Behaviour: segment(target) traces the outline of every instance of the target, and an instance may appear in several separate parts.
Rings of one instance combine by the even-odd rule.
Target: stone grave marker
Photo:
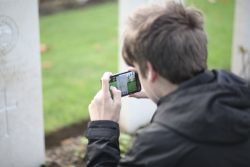
[[[233,42],[232,59],[232,70],[233,72],[250,81],[250,33],[249,28],[250,30],[250,21],[249,17],[250,1],[248,0],[236,0],[235,3],[235,7],[234,28]]]
[[[45,158],[44,145],[44,134],[43,125],[41,79],[41,71],[39,49],[38,0],[0,0],[0,167],[37,167],[44,163]]]

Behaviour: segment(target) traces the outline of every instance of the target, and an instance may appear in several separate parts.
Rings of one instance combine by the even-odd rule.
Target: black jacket
[[[119,136],[119,125],[110,121],[100,121],[90,122],[87,132],[87,137],[89,141],[87,148],[87,166],[126,166],[131,167],[135,166],[166,167],[250,167],[250,86],[244,81],[232,74],[222,71],[207,71],[180,85],[178,89],[170,94],[160,99],[157,109],[149,125],[138,133],[133,146],[124,159],[120,159],[118,138]]]

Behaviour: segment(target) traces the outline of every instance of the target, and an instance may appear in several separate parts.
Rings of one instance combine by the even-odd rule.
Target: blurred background
[[[83,120],[88,119],[87,105],[100,87],[100,78],[105,71],[117,72],[118,54],[118,8],[117,1],[95,1],[91,3],[85,3],[80,9],[77,5],[81,1],[76,1],[72,4],[73,1],[69,0],[64,3],[57,0],[49,0],[40,1],[40,30],[43,76],[43,90],[45,125],[45,129],[47,133],[66,125]],[[75,4],[76,8],[72,9]],[[48,4],[48,10],[46,7]]]
[[[79,121],[88,119],[87,106],[95,94],[100,87],[100,78],[104,71],[110,71],[114,73],[118,71],[118,3],[116,0],[40,0],[40,35],[41,45],[43,78],[43,92],[45,124],[46,134],[63,126]],[[205,18],[205,28],[207,32],[209,43],[208,47],[209,49],[208,64],[210,69],[216,68],[220,68],[229,70],[231,65],[231,55],[233,27],[234,5],[234,0],[187,0],[186,3],[196,7],[203,11]]]
[[[118,52],[119,48],[118,39],[118,30],[119,32],[118,22],[119,17],[118,10],[118,0],[40,0],[39,10],[40,14],[40,39],[41,43],[43,94],[44,114],[46,138],[46,145],[48,149],[55,144],[57,140],[65,139],[70,136],[75,136],[82,135],[89,118],[88,113],[88,104],[100,88],[100,78],[105,71],[110,71],[114,73],[118,72]],[[208,35],[209,44],[208,47],[209,52],[208,61],[209,69],[217,68],[230,70],[231,64],[232,41],[235,1],[233,0],[186,0],[186,4],[199,8],[204,13],[205,21],[205,28]]]

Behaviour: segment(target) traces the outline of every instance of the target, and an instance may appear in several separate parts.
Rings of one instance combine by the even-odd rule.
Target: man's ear
[[[157,79],[158,75],[158,74],[155,70],[152,65],[149,61],[146,62],[147,68],[147,77],[149,81],[153,82]]]

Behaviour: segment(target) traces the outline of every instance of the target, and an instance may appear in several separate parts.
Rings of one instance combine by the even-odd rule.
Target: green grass
[[[43,85],[45,128],[47,133],[60,127],[82,119],[88,119],[88,114],[87,109],[89,103],[97,91],[100,87],[100,83],[99,81],[104,71],[117,72],[118,52],[117,28],[118,22],[118,8],[117,3],[106,3],[101,5],[93,6],[77,10],[69,11],[49,16],[40,17],[41,42],[47,44],[49,48],[48,52],[42,55],[43,71]]]
[[[132,81],[127,83],[128,91],[129,92],[135,92],[136,89],[137,91],[137,86],[135,81]]]
[[[118,57],[118,5],[115,1],[95,6],[65,12],[40,18],[41,42],[47,44],[50,49],[42,56],[43,70],[43,87],[45,127],[46,133],[79,120],[88,118],[88,113],[87,109],[89,103],[100,87],[100,78],[105,70],[117,73]],[[216,0],[219,2],[212,4],[205,0],[188,0],[188,4],[193,4],[204,12],[205,16],[205,27],[209,37],[209,68],[220,68],[229,69],[231,62],[232,30],[233,26],[234,0]]]
[[[234,8],[235,0],[216,0],[216,3],[211,3],[207,0],[187,0],[187,4],[191,5],[200,9],[203,13],[205,17],[205,29],[208,35],[208,65],[210,69],[215,68],[221,68],[230,70],[231,65],[231,60],[232,42],[233,24],[234,12]]]

